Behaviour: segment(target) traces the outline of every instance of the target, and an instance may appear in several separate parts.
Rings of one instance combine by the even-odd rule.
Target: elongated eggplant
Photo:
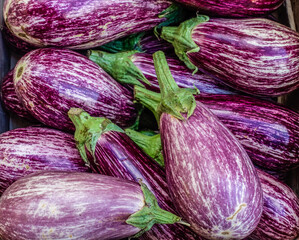
[[[291,188],[268,174],[267,174],[260,170],[258,170],[258,175],[260,179],[263,191],[264,201],[263,213],[260,221],[257,227],[253,233],[249,237],[249,239],[256,240],[292,240],[296,238],[299,234],[299,199]]]
[[[163,27],[161,37],[166,40],[173,43],[177,56],[191,69],[195,71],[199,69],[230,86],[237,89],[254,95],[277,96],[288,93],[299,87],[299,34],[287,27],[273,21],[266,19],[259,18],[247,19],[209,19],[209,17],[202,15],[184,22],[178,27]]]
[[[156,52],[154,56],[154,61],[161,92],[162,99],[159,106],[160,130],[168,184],[171,195],[178,212],[191,224],[191,229],[200,235],[208,239],[243,239],[255,230],[260,219],[262,212],[263,199],[261,186],[255,169],[249,157],[243,147],[230,131],[221,123],[215,115],[202,104],[196,101],[193,95],[199,92],[195,89],[180,89],[176,84],[167,65],[165,57],[162,52]],[[149,96],[144,96],[143,102],[150,101]]]
[[[136,235],[137,236],[148,230],[156,223],[174,223],[181,220],[177,216],[159,208],[154,196],[143,183],[139,184],[135,182],[92,173],[75,173],[52,171],[33,174],[20,179],[13,184],[5,191],[0,200],[0,235],[1,239],[19,240],[60,239],[83,239],[87,240],[96,239],[106,240],[111,239],[120,239]]]
[[[38,47],[47,47],[51,46],[60,47],[65,47],[75,49],[86,49],[96,47],[127,35],[152,29],[160,23],[163,27],[169,23],[175,23],[180,21],[180,12],[182,9],[168,0],[119,0],[109,1],[87,0],[82,1],[70,0],[60,1],[54,0],[48,1],[44,0],[39,2],[33,1],[6,0],[4,3],[3,12],[4,19],[7,26],[14,35],[29,43]]]
[[[176,0],[176,1],[186,5],[191,6],[207,14],[221,16],[230,16],[239,17],[256,16],[265,15],[270,13],[275,10],[280,6],[281,6],[284,0],[264,0],[260,1],[246,0],[229,0],[225,1],[213,0]]]
[[[72,135],[62,132],[58,130],[40,127],[28,127],[11,130],[0,134],[0,194],[2,194],[4,190],[16,180],[26,175],[43,170],[58,170],[69,171],[86,172],[90,171],[81,158]]]
[[[94,63],[82,55],[70,50],[49,48],[33,50],[20,59],[15,68],[14,73],[14,83],[17,96],[21,99],[23,104],[34,117],[46,125],[56,128],[71,131],[75,129],[67,114],[68,110],[72,107],[81,107],[92,115],[106,117],[112,120],[121,126],[130,126],[136,120],[136,113],[133,101],[132,93],[113,79],[103,70]]]
[[[168,211],[174,212],[174,206],[169,195],[165,173],[161,167],[157,164],[148,156],[127,136],[123,130],[109,120],[104,118],[98,118],[92,117],[81,109],[73,108],[69,111],[69,115],[76,127],[75,138],[77,145],[82,157],[89,166],[96,172],[107,175],[135,181],[142,178],[142,182],[147,185],[156,197],[160,207]],[[175,225],[156,225],[149,231],[144,234],[141,238],[155,240],[202,239],[198,236],[188,228],[177,224]]]
[[[243,146],[251,159],[255,164],[272,171],[285,172],[299,166],[299,114],[291,110],[277,104],[267,101],[246,96],[230,95],[224,95],[202,96],[200,95],[195,97],[213,112],[229,130],[233,133]]]
[[[4,104],[4,107],[9,111],[13,112],[19,116],[27,119],[30,121],[36,121],[26,108],[24,107],[22,103],[17,96],[15,90],[13,80],[13,70],[12,70],[7,73],[7,75],[3,78],[1,88],[1,99]]]
[[[154,67],[152,55],[135,51],[122,52],[113,54],[101,51],[91,50],[93,51],[89,51],[89,59],[96,63],[114,78],[118,82],[143,86],[143,85],[148,89],[159,92],[160,90]],[[222,83],[205,74],[199,72],[193,76],[189,69],[177,59],[169,57],[167,59],[172,74],[178,86],[188,88],[196,87],[200,90],[201,94],[234,94],[238,91],[233,90]]]

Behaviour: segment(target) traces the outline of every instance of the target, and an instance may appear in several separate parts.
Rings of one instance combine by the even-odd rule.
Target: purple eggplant
[[[136,237],[148,230],[156,223],[174,223],[181,220],[177,216],[159,208],[156,200],[154,196],[143,183],[139,184],[135,182],[98,174],[86,173],[75,173],[52,171],[33,174],[20,179],[10,186],[4,193],[0,199],[0,238],[14,240],[63,239],[83,239],[88,240],[99,239],[103,240],[114,239],[120,239],[136,235]]]
[[[170,198],[164,170],[148,156],[127,136],[123,130],[109,120],[104,118],[98,118],[92,117],[81,109],[73,108],[69,111],[69,116],[76,127],[75,138],[77,145],[82,157],[85,161],[87,165],[91,167],[93,171],[98,173],[130,180],[137,181],[141,179],[153,193],[156,196],[159,206],[167,211],[174,212],[175,208]],[[199,236],[192,232],[189,228],[177,224],[175,225],[156,225],[149,231],[144,234],[141,238],[155,240],[201,239]]]
[[[17,96],[15,90],[13,80],[13,70],[12,70],[7,73],[7,74],[3,79],[1,87],[1,98],[5,108],[9,111],[13,112],[19,116],[33,122],[36,121],[33,117],[23,105],[22,103]]]
[[[196,101],[193,95],[198,93],[198,89],[182,89],[178,87],[172,77],[163,52],[158,52],[153,55],[162,98],[159,107],[159,122],[168,187],[178,213],[191,225],[191,229],[203,237],[210,239],[242,239],[249,235],[256,228],[262,213],[263,198],[261,186],[255,169],[244,148],[229,130],[220,122],[216,116],[202,104]],[[150,96],[144,96],[143,102],[151,103]]]
[[[153,59],[152,55],[135,51],[122,52],[118,53],[109,53],[101,51],[93,50],[88,52],[89,59],[95,62],[117,81],[121,83],[132,84],[146,87],[148,89],[159,92],[160,90],[154,67]],[[203,73],[198,73],[193,76],[186,66],[177,59],[169,57],[167,59],[172,74],[179,87],[190,88],[194,87],[194,86],[200,90],[201,94],[234,94],[237,92],[224,84]]]
[[[28,127],[11,130],[0,134],[0,195],[10,185],[18,179],[26,175],[43,170],[58,170],[69,171],[86,172],[90,171],[81,158],[72,135],[57,130],[40,127]]]
[[[178,27],[163,27],[161,37],[166,40],[173,43],[177,56],[191,69],[195,72],[199,69],[209,75],[238,90],[256,95],[271,96],[277,96],[288,93],[299,87],[299,34],[287,27],[273,21],[266,19],[259,18],[247,19],[209,19],[209,17],[202,15],[184,22]]]
[[[252,161],[257,165],[268,170],[280,172],[285,172],[290,170],[299,166],[299,114],[278,104],[263,100],[245,96],[233,95],[218,95],[208,96],[200,95],[195,98],[202,103],[212,111],[221,121],[236,137],[244,147]]]
[[[3,13],[4,19],[7,26],[14,35],[31,44],[37,47],[65,47],[75,49],[86,49],[96,47],[117,39],[134,33],[146,31],[152,29],[158,25],[164,26],[171,23],[177,23],[180,19],[180,10],[182,9],[168,0],[117,0],[111,1],[105,0],[101,1],[95,0],[84,0],[80,1],[72,0],[65,0],[61,1],[53,0],[31,1],[7,0],[4,2]]]
[[[277,9],[285,0],[261,0],[256,1],[252,0],[229,0],[225,1],[213,0],[175,0],[178,2],[193,7],[197,9],[202,13],[219,16],[229,16],[240,17],[255,16],[266,15]]]
[[[273,177],[267,174],[262,171],[258,170],[258,175],[260,179],[263,191],[264,201],[263,213],[260,221],[257,227],[253,233],[249,237],[249,239],[256,240],[292,240],[296,238],[299,234],[299,200],[293,190],[285,184],[277,180]]]
[[[14,75],[14,83],[17,96],[21,99],[24,105],[35,118],[46,125],[63,130],[73,131],[74,127],[67,115],[68,110],[72,107],[81,107],[92,115],[106,117],[112,120],[121,126],[129,126],[134,123],[137,114],[134,106],[132,93],[109,76],[104,70],[100,69],[97,65],[80,54],[69,50],[49,48],[33,50],[20,59],[15,68]]]

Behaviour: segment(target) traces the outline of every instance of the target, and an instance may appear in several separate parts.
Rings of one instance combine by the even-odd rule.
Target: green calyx
[[[151,227],[155,224],[170,224],[179,223],[184,224],[189,226],[189,224],[182,221],[181,222],[181,218],[169,212],[162,209],[158,206],[157,200],[153,193],[151,192],[145,184],[140,181],[141,188],[144,195],[145,205],[141,210],[131,215],[126,221],[126,223],[138,228],[142,230],[141,231],[131,238],[136,238],[140,237],[143,233],[151,229]]]
[[[157,113],[159,116],[164,112],[165,112],[175,117],[180,120],[186,119],[182,115],[182,113],[186,113],[188,119],[192,115],[196,107],[196,101],[193,95],[199,94],[199,90],[196,88],[193,89],[189,88],[179,88],[172,76],[169,68],[164,54],[161,50],[153,54],[155,69],[161,93],[161,101],[157,109]]]
[[[125,133],[140,147],[143,151],[157,162],[160,166],[164,167],[164,160],[162,152],[162,146],[161,141],[160,134],[152,135],[154,136],[149,136],[131,129],[125,129]]]
[[[189,69],[193,70],[193,74],[197,72],[198,68],[190,61],[188,57],[188,53],[198,52],[200,49],[198,45],[193,41],[192,36],[192,32],[195,27],[199,24],[204,22],[209,21],[209,17],[204,15],[198,15],[197,17],[193,18],[190,19],[182,23],[177,27],[163,27],[161,33],[161,38],[173,44],[173,46],[175,50],[176,55],[178,56],[180,60],[184,62]]]
[[[103,51],[95,50],[89,50],[88,55],[89,59],[96,63],[105,71],[117,81],[124,84],[131,84],[140,86],[144,85],[139,81],[142,81],[150,86],[150,83],[139,69],[135,65],[132,60],[133,55],[139,51],[131,51],[115,53],[108,53]]]
[[[124,51],[137,50],[141,52],[142,50],[140,43],[141,39],[144,35],[146,33],[142,32],[140,33],[132,34],[126,37],[119,39],[115,40],[100,46],[99,49],[105,51],[112,53],[115,53]]]
[[[91,117],[88,113],[83,110],[79,108],[71,108],[68,112],[68,116],[76,127],[75,136],[76,145],[82,158],[88,166],[89,162],[86,152],[86,148],[94,157],[94,155],[96,144],[99,138],[103,133],[111,131],[124,132],[121,128],[111,122],[109,119],[100,117]]]

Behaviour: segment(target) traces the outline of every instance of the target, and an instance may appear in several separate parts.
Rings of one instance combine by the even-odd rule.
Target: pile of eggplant
[[[22,119],[28,126],[0,133],[0,240],[78,239],[93,240],[139,239],[158,240],[201,240],[210,239],[293,240],[299,236],[299,197],[284,181],[290,171],[299,167],[299,113],[276,102],[278,97],[299,89],[299,33],[277,22],[271,14],[283,4],[284,0],[223,0],[122,0],[110,1],[88,0],[77,1],[73,0],[4,0],[3,5],[3,20],[2,34],[11,50],[21,55],[17,63],[1,81],[1,102],[7,113]]]

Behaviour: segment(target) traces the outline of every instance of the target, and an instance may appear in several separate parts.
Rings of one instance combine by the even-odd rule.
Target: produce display
[[[114,1],[92,0],[2,0],[1,36],[6,43],[2,59],[11,55],[11,59],[1,65],[1,78],[0,187],[0,240],[39,240],[43,239],[108,240],[296,240],[299,236],[299,198],[297,190],[288,186],[290,173],[294,174],[299,165],[299,113],[283,105],[279,99],[299,88],[299,33],[282,24],[276,16],[285,6],[284,0],[226,0],[118,0]]]

